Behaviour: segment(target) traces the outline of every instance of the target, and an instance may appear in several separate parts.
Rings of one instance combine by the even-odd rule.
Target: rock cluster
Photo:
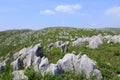
[[[12,56],[14,56],[14,60],[11,64],[12,67],[14,71],[13,72],[13,78],[14,80],[23,79],[28,79],[27,76],[24,75],[24,70],[28,68],[34,69],[34,71],[39,72],[40,72],[42,76],[43,76],[48,73],[53,74],[51,75],[59,74],[65,72],[71,72],[71,71],[75,73],[80,73],[85,74],[88,79],[91,76],[95,76],[97,80],[102,78],[102,76],[101,72],[97,69],[96,64],[97,63],[86,56],[88,55],[76,55],[72,53],[66,54],[62,59],[58,60],[56,64],[50,63],[49,64],[48,58],[46,58],[43,54],[42,47],[38,46],[40,45],[38,44],[33,47],[32,46],[27,48],[24,48],[15,54]],[[19,70],[20,69],[22,70]]]
[[[109,43],[120,43],[120,35],[116,35],[112,36],[113,35],[108,35],[103,37],[108,40],[106,41]]]
[[[108,40],[107,41],[107,43],[120,43],[120,35],[116,35],[112,36],[112,35],[103,36],[99,34],[100,35],[89,37],[85,37],[79,38],[71,43],[73,44],[71,45],[75,46],[79,46],[84,45],[87,41],[89,43],[88,47],[93,49],[98,48],[99,48],[101,44],[102,44],[104,39]]]
[[[44,55],[42,49],[42,47],[38,46],[41,44],[36,44],[34,47],[30,46],[32,47],[24,48],[18,52],[13,55],[14,59],[14,60],[15,61],[11,62],[11,66],[13,69],[14,70],[24,69],[31,68],[35,70],[36,71],[40,70],[39,69],[39,64],[41,60],[41,59]]]
[[[101,35],[96,35],[98,36],[87,37],[79,38],[71,43],[73,44],[71,45],[75,46],[79,46],[84,45],[87,41],[89,43],[88,47],[95,49],[95,48],[99,48],[103,41],[103,39]]]
[[[54,75],[57,74],[61,73],[61,70],[59,69],[57,64],[51,64],[53,63],[50,64],[48,60],[49,59],[44,57],[41,59],[41,63],[39,65],[39,69],[40,73],[44,76],[45,73],[49,73]]]
[[[66,54],[63,58],[63,59],[58,60],[57,65],[58,63],[59,68],[66,72],[67,71],[71,71],[77,73],[81,73],[85,74],[88,79],[90,76],[94,76],[98,79],[101,79],[102,77],[102,76],[101,72],[97,69],[96,64],[96,62],[87,57],[89,56],[86,55],[78,55],[70,54]]]
[[[41,48],[40,44],[36,44],[35,46],[29,46],[31,47],[21,49],[21,50],[13,55],[14,60],[15,61],[11,62],[11,66],[13,69],[13,80],[26,79],[28,79],[26,75],[24,75],[24,70],[28,68],[32,69],[37,72],[41,72],[39,73],[43,76],[48,73],[53,74],[51,75],[59,74],[65,72],[73,72],[77,74],[81,73],[86,75],[87,79],[88,78],[91,76],[95,76],[97,80],[102,78],[102,76],[101,72],[97,69],[96,62],[92,60],[86,55],[76,55],[72,53],[66,54],[63,58],[58,60],[56,64],[50,63],[49,62],[48,58],[44,56],[42,46]],[[89,47],[95,49],[95,48],[99,48],[101,44],[102,44],[104,39],[107,40],[108,43],[120,43],[120,35],[113,35],[115,36],[109,35],[106,36],[98,35],[97,36],[87,37],[78,38],[78,39],[70,43],[71,42],[67,41],[63,43],[62,41],[58,41],[54,43],[50,43],[46,48],[50,49],[54,47],[56,47],[61,48],[61,52],[67,52],[67,48],[69,44],[72,44],[72,46],[80,46],[86,44],[87,41],[89,43],[88,46]],[[9,61],[9,58],[6,58],[3,62],[0,58],[0,74],[3,73],[5,67],[7,62]]]
[[[50,43],[47,47],[46,45],[46,48],[50,49],[54,47],[61,48],[61,52],[67,52],[67,46],[68,46],[70,42],[68,41],[67,41],[63,43],[62,41],[58,41],[54,43]]]

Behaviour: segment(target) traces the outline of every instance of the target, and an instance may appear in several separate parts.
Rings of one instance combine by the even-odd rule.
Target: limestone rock
[[[108,35],[103,37],[108,40],[107,43],[120,43],[120,35],[116,35],[112,36],[113,35]]]
[[[40,73],[44,76],[44,74],[47,69],[49,65],[49,63],[48,58],[42,57],[41,62],[39,66]]]
[[[57,64],[55,64],[49,63],[48,58],[46,58],[43,54],[42,47],[38,46],[40,45],[38,44],[33,47],[31,47],[25,48],[20,51],[15,55],[17,55],[15,60],[11,63],[11,67],[12,66],[14,70],[19,69],[23,67],[23,63],[27,69],[28,67],[32,69],[34,69],[34,71],[40,72],[43,77],[46,73],[49,73],[53,75],[58,74],[64,72],[72,72],[85,74],[88,79],[91,76],[95,76],[97,80],[102,78],[102,76],[101,72],[97,69],[96,64],[96,62],[92,60],[86,55],[79,55],[81,54],[77,55],[73,54],[74,53],[67,54],[61,59],[57,61]],[[97,42],[99,42],[94,44],[96,45],[97,43],[97,46],[101,44],[102,44],[102,40],[101,36],[93,36],[90,41],[89,39],[91,38],[83,38],[83,42],[86,41],[90,42],[91,43],[92,39],[96,41]],[[67,50],[67,47],[64,47],[65,44],[67,46],[69,43],[69,41],[65,42],[63,44],[59,44],[60,47],[61,45],[61,51],[64,52]],[[89,44],[91,48],[98,48],[96,46],[92,46]]]
[[[30,53],[23,59],[23,63],[26,65],[26,69],[28,67],[31,68],[37,65],[39,65],[41,57],[43,56],[43,54],[41,55],[41,53],[39,54],[39,50],[34,48],[36,48],[36,46],[33,48],[27,51],[27,53]],[[38,55],[36,56],[36,54]],[[38,50],[38,53],[37,50]],[[38,57],[37,57],[38,56]],[[41,56],[41,57],[40,57]]]
[[[98,69],[94,69],[93,74],[94,77],[95,75],[97,80],[98,80],[102,79],[102,75],[100,71]]]
[[[93,74],[96,78],[97,77],[101,79],[102,77],[101,72],[97,69],[96,64],[97,63],[86,56],[88,55],[83,55],[82,57],[81,55],[80,63],[80,67],[79,65],[80,69],[80,72],[84,73],[84,75],[85,73],[87,78],[88,78],[92,75],[93,77]]]
[[[75,56],[74,54],[66,54],[63,58],[63,59],[58,60],[57,65],[58,63],[58,67],[62,69],[64,71],[73,71],[74,70],[73,59]]]
[[[29,68],[27,67],[32,68],[34,68],[37,72],[38,67],[37,66],[39,65],[41,57],[43,57],[44,56],[42,48],[40,45],[41,44],[36,44],[34,47],[30,46],[31,47],[21,49],[21,50],[13,55],[14,56],[14,60],[15,60],[13,64],[12,62],[12,67],[14,63],[14,69],[15,67],[15,63],[17,67],[17,64],[19,61],[20,63],[20,59],[22,63],[23,62],[25,68]],[[17,68],[17,69],[18,69],[19,68]]]
[[[24,76],[24,70],[17,70],[19,71],[15,71],[11,74],[13,74],[13,80],[28,80],[28,78],[25,74]]]
[[[95,49],[95,48],[99,48],[102,43],[103,43],[102,40],[103,40],[102,37],[98,36],[94,36],[90,38],[92,39],[89,41],[89,47]]]
[[[21,59],[19,58],[16,59],[16,60],[11,63],[11,65],[14,71],[15,70],[22,69],[23,68],[23,64]]]
[[[62,70],[59,69],[57,64],[53,64],[51,63],[48,67],[46,71],[46,73],[50,73],[50,74],[54,75],[62,73]]]
[[[60,70],[59,69],[57,64],[50,64],[48,60],[48,58],[43,57],[41,60],[41,62],[39,66],[40,73],[43,75],[41,76],[43,76],[48,73],[53,75],[58,74],[62,71]]]
[[[69,44],[69,41],[67,41],[62,44],[61,45],[61,52],[67,52],[67,48]]]
[[[21,57],[25,56],[27,49],[28,48],[24,48],[22,49],[18,52],[13,55],[15,61],[20,55]]]
[[[97,69],[96,64],[97,63],[86,56],[88,55],[84,55],[80,56],[82,55],[67,54],[63,57],[63,59],[58,60],[57,64],[58,64],[59,69],[61,69],[66,72],[67,72],[71,71],[69,72],[73,71],[72,72],[85,74],[88,79],[90,76],[94,76],[98,78],[96,79],[101,79],[102,77],[101,72]]]
[[[75,46],[79,46],[84,44],[84,42],[83,38],[78,38],[77,40],[72,42],[72,45]]]

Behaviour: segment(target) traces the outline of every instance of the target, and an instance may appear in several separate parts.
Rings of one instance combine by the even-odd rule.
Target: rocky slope
[[[120,78],[120,62],[119,64],[120,58],[120,49],[119,51],[120,45],[120,36],[119,34],[115,34],[110,31],[91,29],[81,29],[65,27],[59,28],[61,27],[53,27],[55,28],[50,28],[42,29],[37,31],[27,30],[20,30],[6,31],[0,32],[0,79],[5,80],[12,79],[17,80],[21,79],[30,80],[36,79],[39,80],[50,79],[54,80],[59,79],[57,80],[66,79],[75,79],[73,80],[82,79],[90,79],[94,80],[99,79],[110,79],[119,80]]]

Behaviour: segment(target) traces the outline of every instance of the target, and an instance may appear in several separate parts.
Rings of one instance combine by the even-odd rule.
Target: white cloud
[[[113,7],[107,10],[106,10],[105,14],[109,16],[118,17],[120,17],[120,6],[116,7]]]
[[[82,8],[81,5],[77,4],[72,4],[74,5],[58,5],[54,8],[53,9],[53,10],[48,9],[46,10],[40,11],[40,13],[44,14],[48,14],[52,15],[56,13],[57,12],[70,13],[72,13],[76,11],[77,10],[81,9]]]
[[[40,11],[40,13],[44,14],[48,14],[52,15],[56,13],[55,12],[51,10],[47,9],[47,10]]]
[[[76,10],[83,8],[78,4],[74,4],[76,5],[58,5],[55,9],[55,11],[61,12],[65,12],[69,13],[70,11],[70,13],[75,11]]]

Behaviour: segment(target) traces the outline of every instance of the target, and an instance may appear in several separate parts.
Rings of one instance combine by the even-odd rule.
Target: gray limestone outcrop
[[[77,73],[81,73],[86,75],[87,78],[90,78],[90,76],[94,76],[98,79],[101,79],[102,77],[102,76],[101,72],[97,69],[96,64],[96,62],[92,60],[86,55],[78,55],[70,54],[66,54],[63,58],[63,59],[58,60],[58,62],[57,63],[59,68],[66,72],[67,70],[67,72],[70,71]]]
[[[87,41],[89,43],[88,47],[93,49],[97,48],[101,47],[100,46],[103,42],[103,36],[101,35],[96,35],[98,36],[87,37],[79,38],[71,43],[73,44],[71,45],[75,46],[79,46],[84,45]]]
[[[86,55],[76,55],[72,53],[68,54],[66,54],[63,58],[58,60],[56,64],[50,63],[49,64],[48,58],[45,57],[43,53],[42,48],[39,44],[38,44],[33,47],[32,46],[27,48],[24,48],[15,54],[12,56],[14,56],[14,60],[11,64],[12,67],[14,71],[13,73],[14,77],[15,75],[14,80],[20,79],[18,78],[23,79],[24,77],[26,78],[25,76],[23,77],[24,74],[22,73],[25,71],[22,71],[18,72],[20,71],[15,72],[15,70],[22,69],[30,68],[37,72],[40,72],[42,76],[43,76],[48,73],[53,74],[51,75],[59,74],[65,72],[71,72],[71,71],[75,73],[80,73],[85,74],[88,79],[91,76],[95,76],[97,80],[102,78],[102,76],[101,72],[97,69],[96,62],[92,60]],[[69,41],[67,41],[61,44],[61,48],[62,50],[62,45],[68,45],[69,43]],[[101,40],[102,39],[97,36],[93,37],[98,39],[96,40],[100,42]],[[63,49],[62,53],[63,52],[67,50],[63,48]],[[88,40],[89,39],[85,39],[84,41]],[[21,75],[22,75],[22,77],[18,76]],[[100,39],[100,41],[98,40]]]
[[[11,65],[11,66],[13,69],[14,70],[22,69],[23,68],[23,64],[21,59],[19,58],[18,58],[12,62]]]
[[[103,39],[101,35],[97,35],[99,36],[95,36],[91,37],[90,42],[89,40],[89,45],[87,45],[91,48],[96,49],[94,48],[99,48],[102,43],[103,43]]]
[[[39,66],[40,73],[44,76],[44,74],[50,73],[51,74],[56,75],[54,74],[58,74],[62,71],[60,71],[57,64],[54,64],[50,63],[52,64],[49,63],[48,58],[42,57],[41,62]]]
[[[27,67],[31,68],[35,68],[34,69],[36,72],[38,70],[38,66],[42,57],[44,56],[42,48],[40,45],[41,44],[36,44],[34,47],[30,46],[32,47],[24,48],[18,52],[13,55],[14,59],[14,60],[11,64],[12,68],[15,70],[20,69],[22,67],[29,68]]]
[[[24,70],[16,70],[18,71],[14,71],[12,72],[13,76],[13,80],[28,80],[28,78],[25,74],[24,76]]]

